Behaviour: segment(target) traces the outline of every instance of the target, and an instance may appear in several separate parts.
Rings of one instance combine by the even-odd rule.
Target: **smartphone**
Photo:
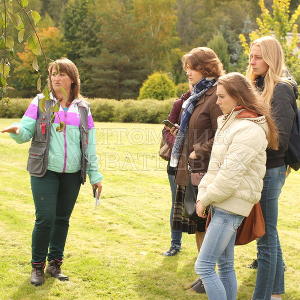
[[[176,127],[175,124],[174,124],[168,120],[163,120],[162,123],[166,126],[170,128]]]
[[[93,188],[93,195],[95,202],[95,209],[100,203],[100,194],[98,189],[97,188]]]

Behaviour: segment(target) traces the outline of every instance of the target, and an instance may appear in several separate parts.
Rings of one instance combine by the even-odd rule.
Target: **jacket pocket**
[[[35,144],[30,147],[28,160],[27,169],[31,175],[36,176],[42,176],[45,168],[44,163],[44,159],[46,147],[46,144],[41,143],[41,145]]]

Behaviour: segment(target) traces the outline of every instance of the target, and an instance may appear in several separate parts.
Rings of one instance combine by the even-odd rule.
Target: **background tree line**
[[[182,69],[180,58],[184,53],[197,46],[207,46],[213,48],[219,55],[227,71],[245,71],[247,60],[239,38],[240,33],[246,35],[257,29],[256,19],[261,13],[258,1],[240,0],[176,0],[50,0],[29,0],[29,6],[41,13],[42,18],[38,25],[38,32],[43,46],[43,50],[50,59],[55,59],[65,55],[76,63],[80,70],[82,83],[82,92],[85,96],[119,99],[137,98],[142,84],[149,75],[157,71],[168,73],[174,82],[178,84],[187,81]],[[16,48],[12,65],[13,75],[9,78],[10,96],[31,97],[36,93],[36,81],[39,75],[32,68],[32,54],[30,50],[30,45],[26,44],[24,48]],[[42,78],[46,79],[46,66],[43,58],[39,57],[38,62],[42,71]],[[290,13],[294,12],[299,4],[299,0],[285,1],[290,3]],[[273,0],[264,0],[267,9],[272,9]],[[299,24],[299,17],[295,22]]]

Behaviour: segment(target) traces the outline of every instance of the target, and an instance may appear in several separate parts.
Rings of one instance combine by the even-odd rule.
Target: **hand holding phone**
[[[176,126],[176,125],[168,120],[163,120],[162,123],[169,128],[177,127]]]
[[[100,203],[100,194],[98,190],[94,188],[93,189],[93,195],[95,202],[95,209]]]

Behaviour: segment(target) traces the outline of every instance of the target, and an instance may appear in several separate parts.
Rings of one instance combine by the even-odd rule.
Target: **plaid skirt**
[[[183,232],[185,232],[189,234],[193,234],[197,231],[201,232],[205,232],[205,227],[206,219],[198,217],[189,218],[184,215],[184,200],[187,194],[186,191],[188,189],[194,189],[196,194],[197,194],[198,188],[197,186],[193,186],[191,185],[187,187],[185,186],[177,185],[176,196],[174,206],[172,221],[172,229],[175,230],[179,230]]]

